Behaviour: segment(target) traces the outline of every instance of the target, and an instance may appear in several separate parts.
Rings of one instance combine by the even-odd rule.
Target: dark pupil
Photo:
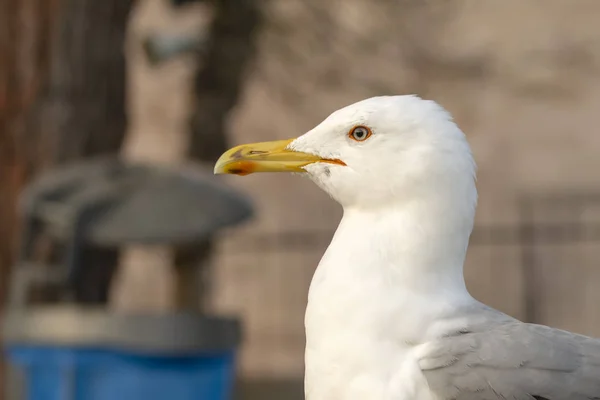
[[[362,129],[359,129],[355,130],[355,136],[360,139],[361,138],[364,136],[364,130]]]

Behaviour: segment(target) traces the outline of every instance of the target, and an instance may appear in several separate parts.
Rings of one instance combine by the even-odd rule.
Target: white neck
[[[324,323],[325,319],[336,320],[335,312],[345,313],[341,329],[351,329],[355,326],[370,326],[377,330],[384,324],[394,321],[400,325],[402,332],[390,330],[390,334],[400,334],[408,341],[421,339],[431,333],[430,323],[450,315],[458,308],[474,301],[466,289],[463,273],[463,266],[469,237],[473,222],[473,205],[466,206],[464,201],[449,201],[440,202],[416,201],[394,207],[367,210],[352,208],[345,209],[343,218],[330,245],[322,259],[312,281],[306,318],[307,336],[312,326],[321,333],[324,325],[336,331],[332,323]]]

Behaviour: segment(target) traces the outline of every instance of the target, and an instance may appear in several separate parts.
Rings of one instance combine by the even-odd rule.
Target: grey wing
[[[435,350],[420,361],[420,365],[431,389],[442,400],[490,400],[503,399],[526,400],[579,400],[600,399],[600,340],[587,337],[543,326],[511,321],[502,323],[490,329],[476,332],[465,331],[441,339],[435,343]]]

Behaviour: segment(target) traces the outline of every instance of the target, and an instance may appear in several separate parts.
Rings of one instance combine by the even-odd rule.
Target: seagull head
[[[294,139],[240,145],[224,153],[217,162],[214,169],[215,174],[231,174],[244,175],[260,172],[294,172],[306,175],[346,209],[354,208],[363,209],[411,204],[417,202],[422,204],[433,203],[440,207],[454,207],[459,203],[466,206],[466,213],[473,214],[477,196],[475,186],[475,165],[465,136],[453,121],[449,113],[434,101],[426,100],[412,95],[374,97],[353,104],[336,111],[310,131]]]

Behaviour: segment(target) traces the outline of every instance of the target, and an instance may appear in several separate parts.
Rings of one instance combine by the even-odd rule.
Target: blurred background
[[[474,297],[517,318],[600,337],[600,183],[600,4],[597,0],[484,2],[475,0],[419,1],[305,0],[0,0],[0,287],[6,315],[19,309],[13,326],[5,317],[2,330],[25,324],[5,338],[5,346],[54,342],[27,333],[35,325],[22,319],[45,304],[68,304],[79,309],[70,338],[80,334],[89,306],[127,322],[139,315],[208,315],[237,317],[244,331],[236,351],[236,399],[303,399],[304,308],[311,276],[341,216],[341,208],[307,180],[280,174],[214,178],[210,171],[215,160],[229,146],[246,142],[290,138],[304,133],[336,109],[370,96],[413,93],[437,101],[449,110],[469,138],[478,166],[479,207],[466,267],[468,286]],[[24,274],[34,215],[64,245],[36,245],[37,264],[60,264],[52,275],[45,266]],[[65,324],[64,315],[45,321],[52,326]],[[29,399],[66,399],[41,395]],[[4,386],[15,377],[8,372]],[[180,333],[173,327],[172,340]]]

